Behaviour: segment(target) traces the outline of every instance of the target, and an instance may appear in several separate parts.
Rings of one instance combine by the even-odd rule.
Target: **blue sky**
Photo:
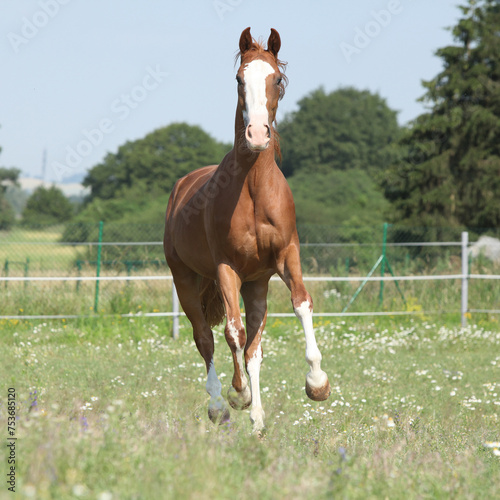
[[[434,54],[437,49],[452,43],[451,33],[444,28],[454,25],[460,14],[457,0],[360,0],[349,2],[334,0],[194,0],[190,1],[132,0],[0,0],[0,50],[2,65],[0,84],[0,166],[20,168],[25,176],[41,175],[43,151],[47,150],[46,180],[51,181],[83,173],[127,141],[140,138],[157,128],[180,120],[199,125],[218,140],[232,142],[236,99],[234,57],[242,29],[251,26],[254,37],[268,37],[271,26],[278,30],[282,38],[281,58],[288,61],[289,86],[279,109],[278,119],[296,108],[301,98],[320,86],[330,91],[344,85],[378,92],[398,114],[401,125],[419,115],[425,108],[415,101],[425,92],[420,80],[433,78],[441,69],[441,62]]]

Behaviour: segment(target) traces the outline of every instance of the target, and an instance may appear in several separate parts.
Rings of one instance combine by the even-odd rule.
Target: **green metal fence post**
[[[5,260],[4,271],[5,277],[8,277],[9,273],[9,263],[8,259]],[[8,281],[5,281],[5,287],[6,289],[8,285]]]
[[[78,271],[78,275],[80,278],[81,274],[82,266],[82,261],[79,259],[77,259],[76,264]],[[76,292],[79,292],[80,286],[80,280],[77,280],[76,283]]]
[[[26,262],[24,268],[24,276],[27,277],[28,277],[29,273],[29,266],[30,260],[28,256],[26,259]],[[24,283],[24,288],[26,289],[28,285],[28,281],[26,280]]]
[[[99,278],[100,275],[101,261],[102,239],[103,235],[103,221],[100,221],[99,224],[98,247],[97,258],[97,262],[96,277]],[[96,313],[98,312],[99,290],[99,279],[97,279],[96,282],[95,293],[94,312]]]
[[[384,277],[385,269],[386,266],[391,275],[395,277],[394,273],[390,265],[386,255],[387,245],[387,235],[389,224],[384,222],[383,231],[383,236],[382,253],[375,264],[360,285],[352,297],[343,309],[342,312],[346,312],[349,307],[355,300],[379,265],[381,265],[381,276]],[[383,301],[384,280],[381,280],[379,297],[380,301],[379,306],[382,307]],[[406,300],[397,280],[395,280],[395,285],[401,296],[406,307]]]
[[[384,277],[385,271],[385,264],[387,260],[386,256],[387,234],[388,227],[388,223],[384,223],[383,228],[383,238],[382,249],[381,272],[381,277]],[[382,307],[383,302],[384,284],[383,279],[380,283],[379,302],[379,307]]]

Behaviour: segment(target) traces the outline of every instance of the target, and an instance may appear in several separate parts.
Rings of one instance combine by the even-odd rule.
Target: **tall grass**
[[[94,311],[96,282],[16,282],[0,283],[2,298],[0,302],[0,315],[38,315],[47,314],[86,315],[96,312],[103,314],[120,314],[144,312],[166,312],[171,310],[171,283],[167,281],[117,282],[100,281],[98,309]],[[61,243],[63,227],[53,227],[29,230],[17,228],[1,235],[0,264],[4,266],[3,273],[9,276],[25,276],[27,259],[29,259],[28,276],[96,276],[97,245],[68,246]],[[350,244],[353,231],[340,228],[308,226],[300,228],[303,245],[301,251],[304,274],[326,276],[346,276],[361,278],[367,275],[380,254],[381,228],[372,228],[363,232],[364,244]],[[380,303],[380,283],[369,283],[348,310],[354,312],[379,311],[402,311],[439,313],[458,313],[460,309],[460,280],[406,282],[399,283],[404,295],[404,301],[393,283],[385,283],[383,299]],[[397,275],[418,275],[461,274],[460,248],[455,247],[439,247],[432,252],[420,247],[389,247],[388,259]],[[164,275],[169,273],[159,245],[115,246],[103,246],[101,276],[152,275]],[[315,312],[341,312],[359,285],[359,281],[322,283],[312,282],[306,284],[315,302]],[[500,309],[500,281],[475,281],[470,282],[470,309]],[[105,241],[121,239],[155,241],[161,239],[162,226],[126,226],[127,232],[123,235],[124,225],[105,224]],[[282,283],[272,283],[270,288],[269,307],[271,313],[291,312],[288,292]],[[481,257],[471,261],[470,273],[500,274],[500,266]],[[84,225],[83,229],[97,231],[97,224]],[[332,242],[348,243],[348,247],[328,246]],[[404,233],[400,238],[405,241],[410,237]],[[73,225],[66,228],[72,236]],[[97,236],[92,234],[90,240],[95,241]],[[446,235],[452,240],[457,235]],[[10,263],[6,270],[5,261]]]
[[[380,301],[380,283],[369,282],[349,308],[348,312],[389,311],[400,311],[432,317],[445,314],[460,314],[461,280],[455,279],[444,281],[406,281],[399,283],[404,296],[404,301],[393,282],[385,282],[382,304]],[[74,282],[16,282],[0,283],[2,298],[0,302],[0,315],[94,315],[96,286],[94,281]],[[158,313],[172,311],[172,286],[169,280],[147,281],[101,281],[99,287],[98,314]],[[350,300],[360,283],[354,280],[350,282],[307,282],[306,286],[313,298],[315,313],[340,313]],[[469,285],[469,309],[500,310],[500,280],[470,280]],[[269,313],[292,313],[289,291],[281,281],[271,281],[268,299]],[[157,270],[141,270],[140,275],[155,275]]]
[[[489,443],[500,441],[500,328],[495,321],[459,329],[423,320],[316,321],[316,334],[333,392],[325,403],[309,402],[303,388],[306,370],[303,335],[295,321],[269,320],[264,337],[264,363],[260,381],[268,431],[262,441],[252,435],[247,412],[231,412],[231,423],[218,427],[208,421],[204,366],[192,340],[189,325],[183,320],[179,342],[169,339],[169,321],[113,318],[96,320],[33,322],[3,321],[0,342],[0,427],[5,430],[7,387],[17,388],[17,489],[21,498],[60,499],[72,498],[123,499],[262,498],[266,499],[325,498],[494,498],[500,489],[500,459]],[[232,373],[229,351],[220,328],[215,332],[216,364],[225,391],[229,387]],[[0,490],[0,498],[12,498],[4,483]]]

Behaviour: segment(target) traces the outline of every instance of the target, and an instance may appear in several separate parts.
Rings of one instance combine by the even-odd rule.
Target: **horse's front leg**
[[[305,358],[311,369],[306,376],[306,393],[309,398],[316,401],[322,401],[327,399],[330,394],[330,386],[327,375],[321,368],[321,363],[322,357],[316,342],[313,326],[313,302],[303,283],[298,244],[298,242],[295,244],[291,244],[283,254],[283,258],[278,264],[280,276],[291,291],[291,299],[295,314],[300,319],[305,335],[306,347]]]
[[[250,418],[253,424],[253,431],[259,433],[263,430],[265,414],[261,404],[260,389],[260,372],[263,356],[263,351],[261,345],[262,334],[264,330],[267,316],[267,302],[268,280],[244,283],[242,287],[241,292],[244,301],[246,316],[246,320],[247,340],[245,350],[245,359],[247,371],[250,379],[250,383],[252,402],[250,414]]]
[[[239,303],[239,294],[241,286],[241,281],[237,273],[228,264],[221,264],[218,268],[218,280],[224,303],[226,315],[225,338],[231,350],[233,359],[234,369],[232,384],[228,392],[228,400],[231,406],[236,409],[244,409],[249,407],[252,399],[250,390],[245,372],[243,358],[244,350],[246,343],[246,334],[242,321]]]

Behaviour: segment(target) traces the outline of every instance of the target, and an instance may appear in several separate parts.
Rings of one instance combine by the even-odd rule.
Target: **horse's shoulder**
[[[182,183],[195,182],[200,179],[206,180],[207,177],[211,176],[216,169],[217,169],[217,165],[210,165],[202,167],[190,172],[178,180],[177,183]]]
[[[273,172],[273,178],[271,184],[275,190],[275,194],[272,198],[283,207],[284,206],[290,205],[294,206],[293,194],[287,180],[282,172],[279,168],[275,168]]]
[[[193,188],[199,188],[199,186],[203,184],[212,176],[214,171],[217,169],[217,165],[211,165],[209,166],[205,166],[190,172],[177,180],[174,186],[173,190],[174,194],[176,192],[189,190]]]

